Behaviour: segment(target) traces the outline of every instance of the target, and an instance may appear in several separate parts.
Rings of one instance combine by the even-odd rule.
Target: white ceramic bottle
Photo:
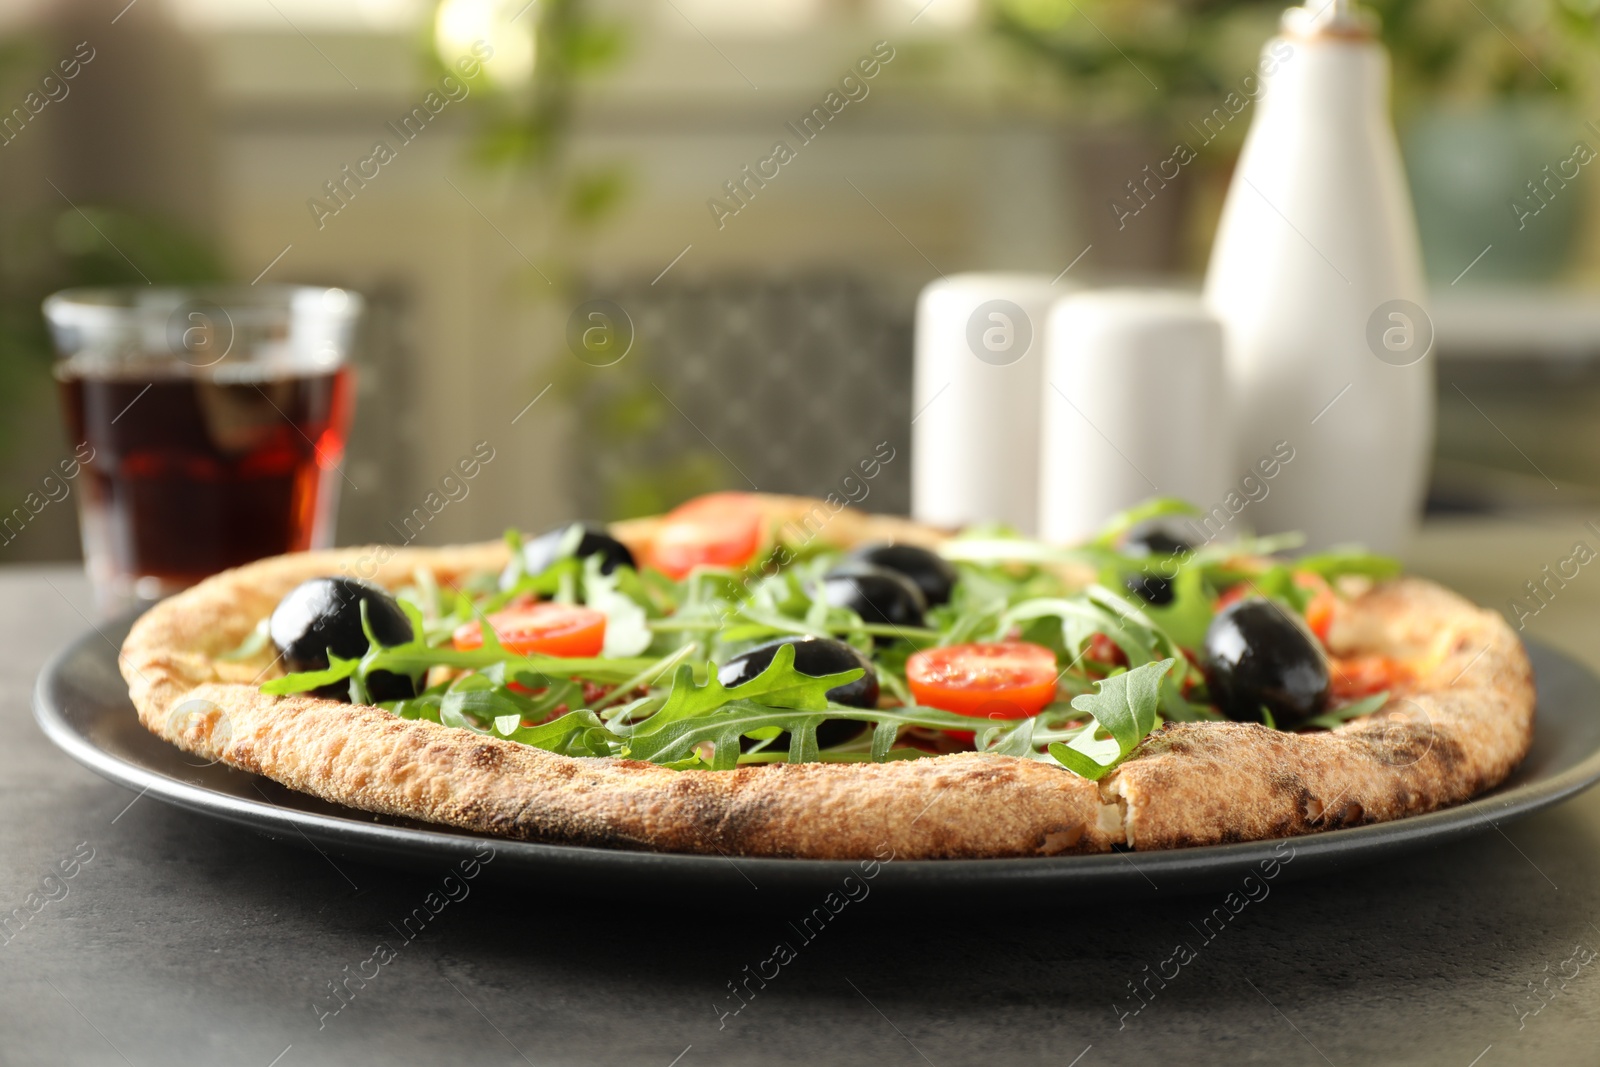
[[[1041,274],[973,273],[940,278],[924,288],[917,305],[912,426],[912,515],[920,521],[953,528],[974,523],[1002,522],[1029,536],[1035,533],[1037,522],[1040,391],[1043,386],[1045,331],[1052,301],[1070,289]]]
[[[1371,18],[1340,0],[1316,8],[1291,8],[1263,53],[1261,95],[1224,207],[1206,279],[1205,300],[1225,328],[1239,470],[1245,472],[1285,441],[1294,454],[1268,497],[1250,508],[1250,520],[1259,532],[1305,531],[1313,548],[1354,541],[1385,552],[1402,549],[1421,512],[1433,436],[1434,381],[1432,343],[1415,221],[1389,116],[1389,58],[1375,38]]]
[[[1225,413],[1227,408],[1221,328],[1192,293],[1146,289],[1089,290],[1056,301],[1047,325],[1040,439],[1039,527],[1042,539],[1059,544],[1076,543],[1094,534],[1116,512],[1155,496],[1175,496],[1209,509],[1222,505],[1230,486],[1233,446]]]

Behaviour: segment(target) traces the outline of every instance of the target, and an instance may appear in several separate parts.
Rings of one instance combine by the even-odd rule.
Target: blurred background
[[[1126,184],[1249,74],[1283,4],[1156,0],[8,0],[0,9],[0,512],[9,511],[72,449],[63,430],[38,303],[62,286],[234,280],[346,286],[368,296],[358,403],[339,522],[340,543],[404,539],[397,526],[479,441],[494,451],[481,476],[426,527],[424,543],[483,538],[510,524],[539,529],[574,516],[610,519],[660,510],[698,491],[735,487],[823,495],[883,441],[897,450],[862,504],[871,511],[908,509],[911,323],[916,291],[943,272],[1006,269],[1063,272],[1079,284],[1135,280],[1197,285],[1248,113],[1231,123],[1134,217],[1125,216]],[[1600,500],[1600,228],[1591,169],[1537,197],[1526,182],[1600,140],[1600,0],[1393,0],[1373,3],[1395,62],[1395,113],[1434,293],[1441,407],[1430,511],[1527,512]],[[576,358],[568,336],[575,308],[598,299],[616,305],[624,359],[603,368]],[[7,561],[75,558],[79,550],[73,509],[53,506],[3,549]],[[452,63],[480,39],[494,50],[462,92],[441,88]],[[795,150],[766,181],[748,177],[782,139]],[[823,124],[800,125],[833,91],[847,102]],[[76,76],[41,80],[75,57]]]

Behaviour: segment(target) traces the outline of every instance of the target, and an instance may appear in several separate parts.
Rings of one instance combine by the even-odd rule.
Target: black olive
[[[269,631],[286,673],[325,670],[330,664],[329,653],[345,659],[358,658],[366,653],[370,644],[361,626],[361,602],[366,602],[369,625],[381,645],[401,645],[414,639],[412,625],[393,597],[373,583],[345,577],[325,577],[306,580],[282,598],[269,619]],[[373,701],[406,699],[417,694],[411,677],[377,670],[366,677],[368,693]],[[341,681],[313,691],[316,695],[348,701],[349,684]]]
[[[853,610],[866,622],[899,627],[923,627],[927,603],[920,588],[910,579],[895,571],[880,567],[859,564],[838,567],[826,573],[821,584],[821,595],[828,604]]]
[[[628,547],[614,537],[600,524],[585,522],[580,524],[583,532],[573,555],[580,560],[597,554],[602,558],[601,573],[610,574],[618,565],[636,569],[636,561]],[[560,548],[573,524],[569,523],[550,530],[523,544],[522,561],[524,572],[530,575],[540,574],[555,562]]]
[[[1324,711],[1329,696],[1330,678],[1326,655],[1314,635],[1291,611],[1262,598],[1249,598],[1233,603],[1211,621],[1204,642],[1205,668],[1211,697],[1230,720],[1264,722],[1260,709],[1265,705],[1278,725],[1291,728]]]
[[[881,543],[856,548],[845,557],[846,563],[886,568],[909,578],[923,593],[927,605],[931,607],[947,603],[959,575],[951,563],[929,550],[910,544]]]
[[[863,667],[865,673],[859,680],[829,689],[826,695],[833,702],[853,707],[877,708],[879,695],[879,684],[876,672],[870,661],[850,645],[837,640],[807,636],[790,636],[764,643],[737,655],[718,669],[718,681],[730,688],[755,678],[770,665],[778,649],[785,644],[794,645],[794,665],[798,672],[815,678]],[[843,719],[828,719],[819,724],[817,738],[818,748],[828,748],[842,743],[860,734],[867,724],[859,721]],[[765,747],[767,751],[786,752],[789,745],[789,735],[785,731]]]
[[[1120,546],[1124,554],[1136,556],[1152,556],[1165,557],[1192,552],[1194,547],[1188,542],[1174,535],[1158,520],[1148,520],[1132,527],[1124,536]]]
[[[1132,592],[1148,603],[1157,606],[1163,606],[1171,603],[1175,599],[1170,579],[1151,574],[1147,571],[1127,575],[1124,579],[1124,585]]]

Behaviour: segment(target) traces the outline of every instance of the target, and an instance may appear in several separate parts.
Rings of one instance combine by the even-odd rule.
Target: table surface
[[[763,987],[745,977],[785,938],[797,906],[752,895],[742,915],[707,906],[658,908],[641,885],[635,905],[593,904],[479,878],[465,886],[410,943],[391,927],[441,887],[444,874],[367,867],[276,844],[112,786],[57,752],[30,721],[30,686],[47,656],[89,625],[86,583],[70,568],[0,568],[0,724],[12,740],[0,749],[0,792],[10,816],[0,823],[0,1063],[337,1065],[429,1063],[702,1065],[756,1063],[913,1065],[1179,1063],[1544,1065],[1600,1062],[1600,967],[1584,964],[1600,947],[1600,791],[1470,840],[1315,882],[1275,883],[1165,985],[1147,978],[1221,899],[1172,893],[1149,902],[919,913],[882,892],[849,907]],[[1600,542],[1579,515],[1430,524],[1412,554],[1414,566],[1501,610],[1543,566],[1570,556],[1574,541]],[[1527,632],[1600,668],[1600,576],[1583,572],[1529,620]]]

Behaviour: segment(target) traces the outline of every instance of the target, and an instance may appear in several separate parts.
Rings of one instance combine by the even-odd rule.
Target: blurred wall
[[[142,0],[109,25],[119,5],[83,0],[44,18],[54,31],[105,40],[52,131],[54,148],[26,176],[8,175],[35,203],[53,196],[45,177],[73,196],[148,206],[214,238],[234,278],[344,285],[375,295],[378,318],[362,357],[364,376],[341,516],[341,540],[382,539],[475,442],[488,441],[497,454],[466,499],[450,506],[424,534],[432,542],[490,536],[511,523],[539,527],[568,518],[584,495],[571,484],[574,412],[559,389],[523,408],[576,363],[564,342],[566,303],[550,304],[537,270],[549,219],[528,178],[472,164],[473,116],[453,104],[320,226],[306,203],[362,156],[427,92],[426,10],[367,26],[333,22],[290,2],[252,15]],[[783,280],[820,272],[854,280],[908,315],[917,288],[941,272],[999,267],[1060,271],[1081,249],[1070,210],[1073,194],[1063,119],[1046,111],[998,114],[995,102],[950,86],[946,70],[963,62],[934,22],[911,25],[912,9],[818,11],[792,26],[724,27],[710,44],[685,18],[717,17],[710,8],[639,1],[616,10],[630,28],[626,59],[582,91],[571,151],[573,159],[620,162],[628,191],[615,215],[565,249],[579,298],[590,288],[646,285],[672,263],[671,282],[701,286],[725,278]],[[706,203],[790,133],[880,40],[894,57],[854,102],[721,228]],[[18,471],[52,456],[60,435],[42,415],[11,449]],[[13,559],[64,555],[71,541],[44,535],[11,545]]]
[[[70,0],[58,3],[16,1],[0,10],[0,91],[19,102],[45,69],[86,40],[96,58],[0,157],[0,503],[20,499],[65,450],[35,308],[45,292],[70,282],[208,277],[340,285],[366,292],[374,312],[359,359],[363,379],[340,520],[341,541],[393,539],[396,525],[477,441],[496,451],[468,497],[447,507],[422,537],[431,542],[492,536],[509,524],[538,528],[598,507],[587,450],[610,448],[612,427],[583,405],[584,384],[627,373],[659,393],[651,419],[696,418],[673,433],[716,459],[706,477],[736,485],[742,450],[763,445],[743,430],[719,441],[718,408],[738,404],[739,360],[771,361],[773,348],[728,341],[733,326],[712,316],[655,350],[692,363],[700,329],[721,381],[715,397],[672,398],[659,388],[643,348],[613,372],[583,365],[566,346],[567,316],[589,296],[639,292],[637,313],[649,314],[663,292],[739,291],[740,298],[704,306],[749,309],[796,291],[861,293],[851,308],[877,308],[879,343],[848,356],[900,367],[915,292],[938,274],[997,268],[1058,272],[1077,262],[1062,285],[1199,268],[1229,162],[1221,154],[1127,231],[1112,226],[1103,204],[1151,151],[1138,123],[1094,124],[1077,101],[971,25],[978,6],[963,0],[787,0],[755,5],[724,0],[609,0],[590,9],[623,26],[626,49],[616,65],[577,83],[569,155],[575,167],[616,165],[624,192],[609,215],[556,241],[564,213],[526,169],[483,166],[480,97],[449,106],[331,215],[308,206],[410,111],[437,82],[429,0]],[[740,177],[800,122],[872,54],[889,55],[865,89],[763,186]],[[3,551],[0,562],[72,556],[76,537],[69,508],[55,508]],[[762,413],[760,431],[799,456],[813,424]],[[1500,437],[1464,419],[1452,433],[1464,454],[1493,451]],[[782,488],[825,493],[828,481],[796,459]],[[725,183],[739,180],[748,202],[719,219],[707,202],[732,203]],[[1543,315],[1520,298],[1506,302],[1506,335],[1520,336],[1516,315]],[[829,352],[812,345],[811,372],[830,375]],[[519,5],[483,0],[508,25]],[[1586,213],[1587,248],[1600,247],[1592,211]],[[1480,477],[1451,467],[1457,485]],[[1518,437],[1536,458],[1545,444]]]

